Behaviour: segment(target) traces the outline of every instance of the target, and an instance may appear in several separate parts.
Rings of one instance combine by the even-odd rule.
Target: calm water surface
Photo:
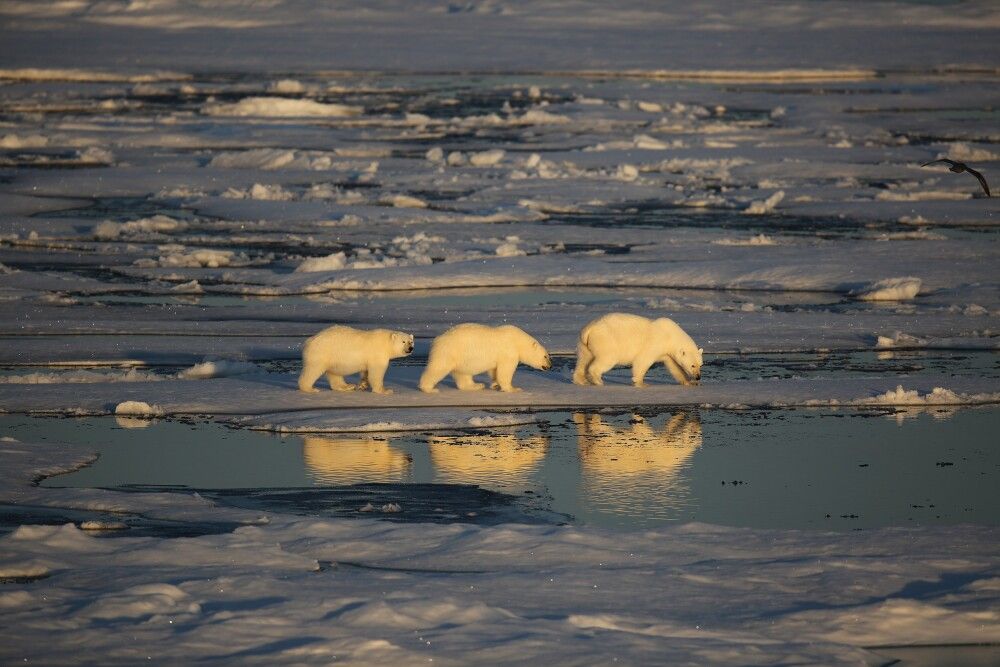
[[[828,410],[629,412],[557,412],[541,414],[539,425],[477,432],[435,432],[398,434],[277,436],[198,421],[119,422],[112,418],[65,419],[16,416],[0,416],[0,433],[26,441],[73,441],[99,452],[101,457],[87,468],[44,480],[44,487],[123,487],[133,492],[164,486],[183,492],[198,490],[220,502],[304,514],[381,517],[396,520],[544,520],[634,530],[675,522],[699,521],[736,526],[843,530],[884,526],[969,523],[1000,524],[1000,453],[994,437],[1000,409],[982,409],[891,414]],[[388,502],[399,504],[401,511],[383,514],[377,508]],[[510,511],[499,515],[485,510],[494,505],[506,505]],[[357,512],[371,502],[375,513]]]

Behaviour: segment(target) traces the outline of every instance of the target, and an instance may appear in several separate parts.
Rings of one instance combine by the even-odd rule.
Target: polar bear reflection
[[[392,448],[390,439],[370,437],[338,438],[311,436],[304,436],[303,441],[303,458],[307,468],[318,484],[343,485],[367,482],[405,482],[409,475],[411,462],[406,453]]]
[[[669,417],[661,429],[656,429],[650,421],[638,415],[632,415],[628,426],[604,422],[600,414],[576,412],[572,418],[576,425],[585,499],[600,511],[637,517],[670,518],[687,503],[688,490],[681,474],[689,460],[702,443],[702,428],[698,414],[681,412]]]
[[[525,485],[545,457],[549,443],[549,437],[540,435],[493,434],[468,434],[449,436],[431,436],[428,440],[428,446],[438,481],[451,483],[478,484],[494,488]]]

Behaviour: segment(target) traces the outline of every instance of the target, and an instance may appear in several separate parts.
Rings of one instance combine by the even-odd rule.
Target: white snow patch
[[[136,369],[129,369],[125,371],[111,370],[78,370],[66,372],[38,372],[20,375],[0,375],[0,384],[26,384],[30,385],[67,383],[74,384],[83,384],[113,382],[153,382],[165,379],[165,377]]]
[[[0,80],[4,79],[19,81],[61,81],[84,82],[122,82],[139,83],[161,81],[181,81],[190,79],[191,75],[181,73],[164,71],[142,74],[128,74],[120,72],[77,69],[37,68],[18,68],[8,69],[0,69]],[[69,2],[66,6],[79,5],[79,3]]]

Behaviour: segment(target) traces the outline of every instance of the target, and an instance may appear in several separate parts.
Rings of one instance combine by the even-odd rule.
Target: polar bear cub
[[[637,315],[622,313],[611,313],[592,321],[581,330],[577,350],[577,363],[573,378],[575,384],[603,385],[602,375],[617,365],[632,366],[632,382],[637,387],[644,387],[644,378],[649,368],[657,362],[662,362],[673,377],[682,385],[690,385],[700,380],[703,352],[685,331],[673,321],[667,318],[652,320]]]
[[[436,338],[432,344],[427,365],[420,379],[419,386],[421,391],[431,393],[439,392],[435,387],[446,375],[451,374],[459,390],[480,390],[485,386],[473,380],[473,376],[486,372],[490,375],[492,388],[505,392],[521,391],[512,386],[513,375],[519,362],[540,370],[551,369],[551,360],[546,350],[532,337],[517,327],[510,325],[494,327],[471,323],[454,326]]]
[[[345,391],[370,388],[374,393],[389,394],[393,392],[384,387],[383,381],[390,359],[407,356],[413,351],[414,340],[412,334],[382,329],[360,330],[345,326],[332,326],[309,338],[303,346],[303,368],[298,381],[298,388],[304,392],[317,392],[313,386],[318,378],[325,374],[332,390]],[[343,376],[360,372],[361,378],[358,385],[347,384]]]

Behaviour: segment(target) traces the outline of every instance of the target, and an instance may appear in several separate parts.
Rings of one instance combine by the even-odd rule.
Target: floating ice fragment
[[[385,198],[381,200],[382,205],[391,206],[398,208],[428,208],[428,203],[418,198],[403,194],[397,194]]]
[[[172,292],[183,294],[201,294],[205,292],[197,280],[192,280],[187,282],[181,283],[171,288]]]
[[[469,154],[469,163],[473,166],[482,167],[495,166],[502,160],[505,155],[505,151],[500,149],[491,150],[473,153]]]
[[[713,244],[729,246],[770,246],[779,244],[772,238],[762,233],[751,237],[743,239],[739,239],[725,238],[712,241]]]
[[[288,94],[293,94],[305,92],[305,86],[299,81],[292,79],[283,79],[272,83],[268,86],[268,90],[279,93]]]
[[[81,530],[88,531],[101,531],[124,530],[129,529],[128,525],[122,522],[114,521],[107,521],[89,520],[81,523],[79,527]]]
[[[783,199],[785,195],[784,191],[779,190],[764,200],[753,201],[744,211],[745,214],[756,215],[766,214],[772,212],[775,208]]]
[[[48,143],[48,138],[41,135],[25,135],[7,134],[0,137],[0,148],[11,149],[36,148],[45,147]]]
[[[164,415],[165,411],[157,405],[151,405],[145,402],[128,400],[117,404],[114,411],[115,415],[126,415],[130,416],[151,418]]]
[[[322,257],[313,257],[305,260],[293,271],[296,273],[301,273],[340,270],[346,266],[346,254],[343,252],[338,252]]]
[[[226,360],[204,361],[178,373],[178,379],[205,379],[227,377],[256,373],[261,369],[255,364],[250,362]]]
[[[358,116],[364,112],[363,107],[328,103],[320,103],[312,100],[270,97],[249,97],[232,104],[210,104],[204,108],[203,113],[216,116],[299,117],[347,117]]]
[[[873,283],[863,288],[851,291],[849,295],[861,301],[900,301],[913,299],[919,292],[922,282],[918,277],[898,277],[884,279]]]
[[[933,388],[931,392],[923,394],[916,390],[905,390],[902,385],[898,385],[896,389],[869,398],[857,399],[851,402],[855,405],[953,405],[957,404],[994,402],[1000,399],[1000,393],[968,394],[959,394],[945,388],[937,387]]]
[[[965,142],[955,142],[946,146],[948,147],[937,154],[937,159],[944,158],[949,158],[953,160],[971,162],[980,162],[1000,160],[1000,153],[995,152],[985,148],[971,145]]]

